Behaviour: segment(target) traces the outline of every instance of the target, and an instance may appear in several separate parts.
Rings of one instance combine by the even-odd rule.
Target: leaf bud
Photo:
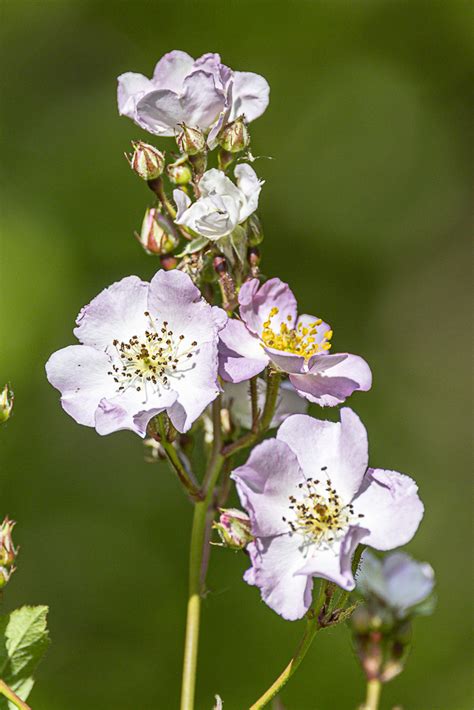
[[[255,247],[262,243],[264,237],[263,228],[259,218],[254,212],[247,220],[246,227],[247,225],[247,232],[248,242],[249,246]]]
[[[181,123],[182,129],[176,138],[179,149],[182,153],[192,156],[205,151],[206,147],[206,139],[201,129],[189,127],[184,122],[182,125]]]
[[[15,525],[15,522],[10,520],[6,517],[0,527],[0,589],[2,589],[6,584],[15,570],[14,564],[19,550],[14,547],[12,537],[12,531]]]
[[[219,145],[226,151],[233,153],[241,152],[247,148],[250,142],[250,136],[244,117],[240,116],[230,123],[225,126],[221,132],[218,139]]]
[[[149,181],[158,178],[164,170],[165,160],[164,154],[152,145],[140,141],[132,142],[133,152],[130,157],[126,155],[131,167],[142,179]]]

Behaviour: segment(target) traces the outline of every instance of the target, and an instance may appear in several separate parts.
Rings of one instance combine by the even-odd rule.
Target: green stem
[[[30,706],[28,705],[15,693],[9,687],[4,681],[0,680],[0,694],[4,696],[20,710],[31,710]]]
[[[221,452],[220,397],[213,404],[214,437],[212,450],[204,479],[204,500],[195,503],[193,522],[191,535],[189,567],[189,584],[185,644],[182,681],[181,710],[193,710],[194,703],[199,636],[199,632],[202,586],[204,582],[203,568],[205,563],[205,553],[207,522],[207,514],[213,499],[214,491],[224,460]]]
[[[267,377],[267,390],[265,403],[261,419],[255,423],[254,429],[223,448],[222,452],[225,457],[229,457],[241,449],[249,447],[258,441],[267,431],[271,424],[275,412],[277,401],[281,376],[279,372],[269,369]]]
[[[148,181],[148,185],[150,188],[157,196],[165,208],[172,220],[174,220],[176,216],[176,211],[174,207],[167,196],[164,188],[162,178],[158,176],[158,178]]]
[[[184,467],[174,446],[167,439],[167,434],[164,421],[162,415],[158,415],[158,427],[160,435],[160,442],[166,454],[167,458],[173,469],[176,473],[181,483],[193,501],[198,501],[203,499],[203,496],[197,484],[188,472]]]
[[[310,647],[315,636],[321,627],[319,619],[320,612],[324,604],[325,596],[326,582],[322,581],[318,598],[315,607],[311,611],[311,616],[308,618],[305,632],[292,658],[286,667],[276,680],[254,704],[250,708],[250,710],[260,710],[266,706],[282,689],[300,665]]]
[[[364,710],[378,710],[380,700],[382,685],[381,681],[377,679],[371,679],[373,680],[368,680],[367,685],[366,698]]]
[[[262,431],[266,431],[270,427],[274,414],[277,402],[278,395],[281,378],[281,374],[277,371],[269,368],[267,374],[267,386],[266,399],[260,425]]]

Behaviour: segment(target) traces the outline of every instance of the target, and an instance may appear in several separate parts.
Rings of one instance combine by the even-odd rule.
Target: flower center
[[[132,387],[139,391],[143,391],[146,403],[149,393],[158,393],[161,387],[169,389],[171,377],[183,377],[184,373],[194,367],[185,366],[193,356],[198,343],[194,340],[188,347],[185,343],[185,334],[175,334],[168,326],[168,322],[157,323],[147,310],[144,314],[150,319],[151,330],[146,330],[141,337],[134,335],[126,342],[115,339],[113,343],[119,359],[108,373],[117,385],[117,392],[121,393]]]
[[[301,533],[308,543],[329,546],[338,539],[343,538],[354,517],[354,510],[352,504],[343,505],[341,500],[328,478],[325,482],[326,486],[321,481],[308,478],[302,483],[298,484],[298,496],[290,495],[288,508],[291,513],[291,519],[283,515],[282,520],[287,523],[292,533]]]
[[[279,312],[278,307],[274,307],[270,310],[268,318],[263,324],[262,339],[266,346],[279,350],[292,353],[303,357],[307,360],[320,351],[328,351],[331,347],[330,339],[334,333],[330,330],[323,335],[322,342],[316,342],[318,327],[322,324],[322,320],[318,319],[311,323],[306,325],[299,323],[296,327],[291,327],[292,315],[286,317],[287,322],[282,322],[279,327],[279,331],[274,330],[271,325],[271,321]]]

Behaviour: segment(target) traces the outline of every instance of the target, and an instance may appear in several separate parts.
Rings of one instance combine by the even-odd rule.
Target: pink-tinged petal
[[[181,122],[186,122],[186,116],[185,111],[179,96],[169,89],[160,89],[151,91],[144,95],[136,104],[136,119],[140,126],[149,132],[161,136],[174,136]]]
[[[314,553],[296,573],[298,575],[309,575],[323,578],[333,582],[347,591],[353,591],[355,584],[351,566],[353,554],[359,543],[369,532],[365,529],[353,525],[349,530],[339,545],[335,545],[329,549],[315,549]]]
[[[167,271],[159,270],[152,279],[150,285],[148,303],[148,309],[159,325],[164,319],[173,333],[173,337],[177,339],[184,334],[183,347],[189,347],[191,342],[197,342],[199,345],[204,342],[217,341],[217,330],[214,320],[211,306],[203,299],[199,291],[188,275],[178,270]]]
[[[95,423],[96,431],[101,435],[105,435],[122,430],[131,430],[143,438],[146,434],[146,427],[151,418],[174,404],[177,394],[171,390],[161,390],[160,394],[154,394],[149,397],[147,402],[143,401],[143,391],[138,392],[135,388],[130,388],[124,392],[114,397],[102,398],[95,413]]]
[[[268,82],[261,76],[255,73],[249,72],[239,72],[237,71],[233,73],[233,99],[231,119],[232,120],[243,114],[247,122],[251,122],[263,114],[268,105],[270,88]]]
[[[183,433],[187,431],[204,410],[219,394],[219,387],[217,381],[217,345],[216,341],[201,343],[196,350],[194,356],[189,362],[189,376],[179,374],[174,377],[170,375],[170,388],[177,393],[177,399],[168,412],[170,419],[177,430]]]
[[[113,378],[107,374],[111,367],[111,362],[106,353],[87,346],[72,345],[53,353],[46,364],[46,372],[49,382],[61,392],[61,403],[64,410],[80,424],[92,427],[95,425],[95,412],[101,399],[105,396],[114,395],[116,387]]]
[[[219,374],[226,381],[237,383],[249,379],[262,371],[268,363],[268,358],[260,344],[259,340],[250,333],[241,321],[234,319],[229,319],[224,329],[220,331],[219,356]]]
[[[308,327],[313,326],[314,323],[321,321],[321,322],[316,328],[316,333],[311,337],[314,337],[315,341],[318,345],[322,344],[326,341],[324,336],[330,331],[332,330],[330,325],[319,318],[315,316],[307,314],[303,314],[298,316],[296,326]]]
[[[185,78],[192,71],[194,64],[194,60],[188,53],[178,50],[173,50],[162,57],[156,65],[153,74],[153,82],[156,89],[168,89],[173,91],[178,94],[181,92]]]
[[[295,374],[290,377],[292,384],[299,393],[310,401],[323,406],[334,406],[343,402],[356,390],[366,391],[370,389],[372,382],[371,372],[369,366],[361,357],[348,354],[337,354],[333,355],[321,354],[312,357],[309,365],[310,369],[307,374]]]
[[[211,311],[212,317],[218,331],[221,331],[226,325],[229,319],[225,310],[217,306],[212,306]]]
[[[268,347],[264,347],[265,352],[277,368],[287,373],[301,373],[305,368],[305,358],[294,353],[278,350]]]
[[[118,77],[117,99],[118,101],[119,114],[124,115],[135,120],[135,109],[137,101],[145,94],[153,90],[153,83],[146,77],[140,73],[127,72]]]
[[[197,71],[188,76],[184,83],[184,92],[181,101],[186,117],[186,121],[189,125],[198,127],[205,131],[218,119],[220,113],[223,109],[225,104],[225,96],[221,88],[217,87],[214,77],[204,71]]]
[[[74,330],[75,337],[85,345],[89,345],[101,350],[110,349],[115,338],[122,343],[128,341],[132,335],[144,332],[148,325],[148,321],[144,313],[147,309],[148,284],[135,276],[129,276],[105,289],[86,306],[82,309],[76,321],[77,326]]]
[[[387,594],[385,598],[390,605],[397,608],[402,612],[419,603],[428,597],[433,590],[435,582],[434,571],[428,563],[418,562],[405,553],[401,552],[396,552],[385,557],[383,563],[383,571],[387,584]]]
[[[191,206],[192,202],[188,195],[186,195],[184,191],[180,189],[175,189],[173,192],[173,198],[177,208],[177,212],[175,222],[179,223],[187,209]]]
[[[357,415],[350,408],[343,408],[340,413],[341,419],[339,423],[315,419],[309,416],[296,414],[287,418],[281,425],[277,434],[277,439],[285,442],[294,451],[307,478],[320,479],[329,479],[340,497],[345,503],[349,503],[360,488],[368,463],[368,442],[365,428]]]
[[[275,439],[267,439],[255,448],[244,465],[234,470],[231,477],[235,480],[237,489],[242,505],[246,508],[252,523],[252,533],[257,536],[269,536],[287,533],[289,528],[288,523],[282,518],[291,516],[289,496],[295,493],[298,489],[298,484],[305,479],[296,457],[292,450],[284,443]]]
[[[264,321],[268,319],[270,310],[274,307],[278,308],[278,313],[272,318],[271,323],[273,329],[279,332],[280,324],[284,322],[288,325],[295,323],[297,306],[295,297],[287,284],[276,277],[267,281],[259,289],[259,283],[257,279],[253,279],[243,284],[239,292],[240,314],[247,326],[253,333],[261,335]]]
[[[259,180],[253,168],[249,164],[241,163],[236,166],[234,172],[238,188],[244,196],[246,200],[241,205],[239,217],[239,224],[246,219],[258,208],[259,197],[264,181]]]
[[[248,571],[244,579],[260,588],[262,598],[268,606],[287,620],[295,620],[303,617],[308,610],[312,602],[312,590],[313,582],[311,577],[295,574],[304,561],[304,552],[296,535],[288,534],[269,538],[260,538],[246,547],[251,559],[253,572],[249,577]]]
[[[364,516],[361,520],[363,524],[370,532],[364,540],[365,544],[380,550],[388,550],[405,545],[412,539],[423,517],[424,507],[417,493],[418,489],[416,484],[410,477],[395,471],[376,469],[368,469],[362,485],[361,491],[353,501],[355,514]]]

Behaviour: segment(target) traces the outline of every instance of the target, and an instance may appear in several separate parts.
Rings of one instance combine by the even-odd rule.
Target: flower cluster
[[[258,587],[266,604],[287,620],[300,619],[313,605],[313,578],[320,578],[347,594],[355,588],[355,554],[360,545],[386,552],[410,542],[424,514],[414,480],[396,471],[368,467],[368,435],[356,412],[344,406],[336,423],[307,415],[309,404],[335,408],[357,391],[370,391],[373,373],[362,356],[332,351],[333,328],[319,316],[298,313],[296,297],[288,285],[278,278],[265,279],[259,271],[262,228],[256,213],[263,183],[251,165],[249,123],[263,114],[268,104],[269,86],[263,77],[249,72],[237,72],[222,64],[218,54],[206,54],[195,60],[183,51],[172,51],[159,60],[151,79],[134,72],[118,78],[118,111],[155,136],[176,138],[176,149],[170,157],[150,143],[135,140],[129,166],[151,187],[155,201],[147,208],[138,239],[147,254],[160,256],[161,267],[149,283],[130,275],[101,292],[79,314],[74,332],[79,342],[52,354],[46,366],[48,381],[61,392],[62,406],[78,423],[95,428],[102,435],[128,428],[144,438],[153,451],[152,460],[167,458],[194,502],[205,500],[213,516],[220,509],[220,518],[214,525],[224,546],[247,551],[251,563],[244,580]],[[413,568],[401,554],[381,562],[367,554],[358,579],[359,588],[403,615],[433,583],[428,568]],[[200,483],[192,470],[193,443],[197,438],[210,453],[208,471]],[[328,624],[341,619],[348,610],[332,608],[329,594],[318,618]],[[244,511],[224,507],[233,480]],[[236,467],[233,455],[247,448],[252,449],[246,463]],[[274,437],[263,440],[269,429],[279,427]],[[204,532],[206,521],[192,529]],[[222,467],[228,475],[219,482]]]

